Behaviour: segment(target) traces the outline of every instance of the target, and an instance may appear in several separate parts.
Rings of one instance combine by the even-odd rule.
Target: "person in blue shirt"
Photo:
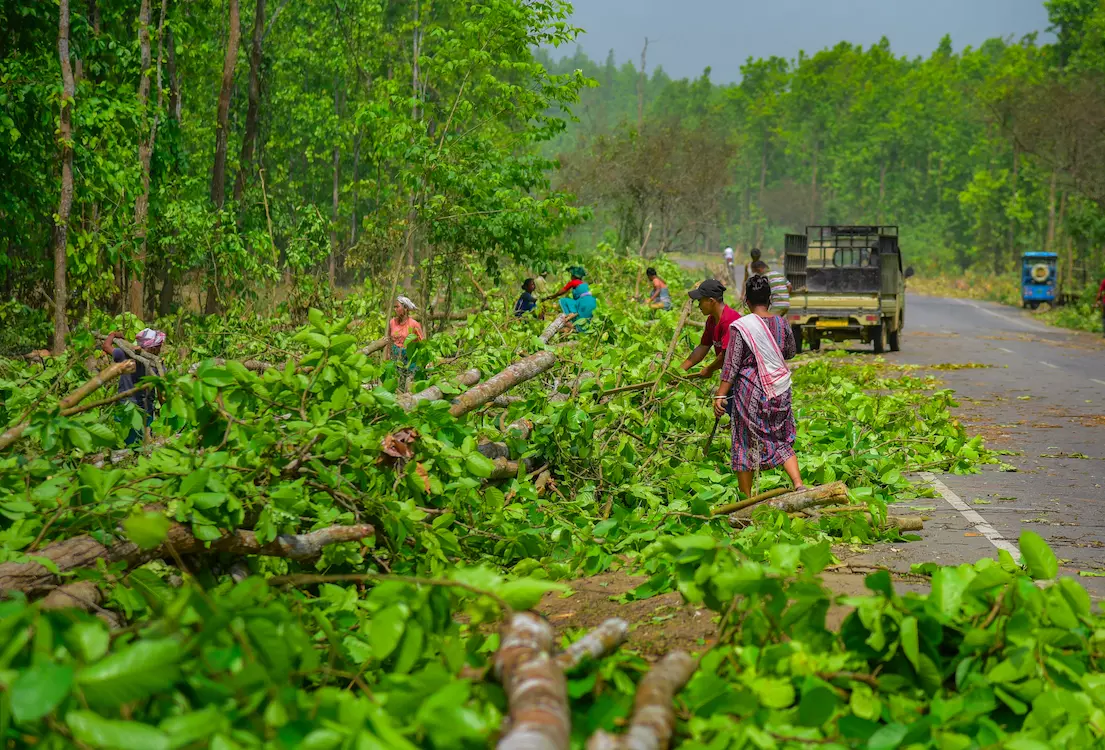
[[[515,317],[520,317],[526,313],[535,309],[538,300],[534,293],[536,289],[536,284],[533,278],[527,278],[523,283],[522,288],[523,290],[514,307],[514,313]]]
[[[577,329],[582,328],[592,317],[597,305],[588,285],[583,279],[586,274],[585,269],[581,266],[574,266],[569,269],[571,279],[561,290],[543,299],[550,300],[571,293],[571,298],[559,299],[559,305],[562,312],[576,315],[575,325]]]

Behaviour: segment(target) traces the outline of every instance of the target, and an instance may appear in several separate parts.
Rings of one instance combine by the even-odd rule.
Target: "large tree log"
[[[449,411],[456,418],[475,409],[507,391],[511,388],[534,377],[551,368],[558,361],[554,352],[542,351],[516,362],[482,383],[459,395]]]
[[[570,671],[582,663],[588,658],[597,659],[614,651],[628,637],[629,623],[620,618],[612,618],[606,620],[570,646],[555,657],[556,665],[565,672]]]
[[[751,518],[752,514],[761,507],[769,507],[788,512],[793,512],[816,506],[846,503],[848,499],[846,484],[838,481],[829,484],[806,488],[799,491],[789,492],[767,502],[753,506],[743,508],[730,515],[730,520]]]
[[[548,344],[557,333],[570,321],[577,316],[573,313],[561,313],[547,326],[539,337],[540,341],[544,344]]]
[[[509,728],[498,741],[498,750],[569,750],[570,716],[564,675],[551,656],[553,641],[552,629],[544,619],[532,612],[518,612],[509,616],[500,629],[500,646],[493,663],[494,673],[503,686],[509,707]]]
[[[755,495],[751,496],[744,500],[738,502],[721,505],[716,507],[711,510],[711,515],[726,515],[758,504],[769,499],[787,494],[793,490],[784,487],[771,490]]]
[[[399,403],[405,410],[410,411],[416,408],[418,404],[424,401],[430,401],[441,400],[445,398],[445,394],[439,386],[432,386],[422,391],[411,394],[400,394],[397,398]],[[481,371],[475,367],[460,373],[455,379],[458,384],[469,387],[478,383],[481,376]]]
[[[685,652],[677,651],[666,656],[644,677],[638,686],[634,701],[634,708],[628,732],[620,737],[601,730],[592,735],[587,744],[587,750],[667,750],[674,732],[675,716],[672,704],[674,697],[690,679],[697,667],[697,661]]]
[[[261,544],[252,530],[237,530],[209,543],[197,539],[186,525],[171,521],[165,542],[151,550],[144,550],[126,539],[117,539],[107,546],[88,536],[79,536],[49,545],[35,555],[53,562],[60,573],[93,566],[99,558],[108,563],[125,562],[128,569],[156,559],[172,559],[173,555],[198,554],[221,552],[242,555],[262,555],[302,561],[317,557],[324,547],[336,543],[359,540],[374,534],[372,525],[334,526],[302,534],[278,536],[274,541]],[[37,562],[19,563],[9,562],[0,564],[0,592],[18,590],[30,595],[39,594],[59,586],[59,577]]]

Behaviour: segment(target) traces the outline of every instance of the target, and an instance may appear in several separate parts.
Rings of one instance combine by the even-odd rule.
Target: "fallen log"
[[[459,395],[450,409],[451,416],[458,417],[471,411],[501,395],[511,388],[534,377],[551,368],[558,361],[554,352],[542,351],[521,360],[509,366],[499,373]]]
[[[746,507],[729,515],[731,524],[735,519],[749,519],[759,507],[769,507],[787,512],[793,512],[822,505],[844,504],[848,501],[847,487],[843,482],[838,481],[829,484],[806,488],[799,491],[792,491],[781,495],[774,499],[750,507]]]
[[[584,662],[587,658],[598,659],[614,651],[628,637],[629,623],[620,618],[611,618],[606,620],[556,656],[555,661],[558,668],[565,672],[570,671]]]
[[[359,540],[374,534],[373,526],[364,524],[330,527],[302,534],[278,536],[275,540],[262,544],[251,530],[237,530],[211,542],[204,542],[196,538],[186,524],[170,522],[165,542],[152,550],[144,550],[129,540],[117,539],[109,545],[102,544],[89,536],[80,536],[54,543],[42,549],[36,556],[48,559],[59,570],[57,575],[38,562],[17,563],[11,562],[0,564],[0,592],[19,590],[29,595],[42,594],[60,585],[59,575],[76,569],[95,566],[97,560],[102,559],[108,564],[125,562],[127,570],[156,559],[172,559],[173,555],[223,553],[279,557],[300,561],[312,559],[318,556],[324,547],[336,543]]]
[[[577,314],[571,313],[561,313],[550,323],[546,327],[539,337],[540,341],[544,344],[548,344],[552,339],[567,323],[575,318]]]
[[[588,750],[668,750],[674,730],[676,717],[672,705],[675,696],[689,680],[697,668],[697,661],[686,652],[676,651],[665,656],[640,682],[634,700],[634,707],[628,731],[624,735],[618,736],[601,730],[592,735],[586,746]]]
[[[97,583],[93,581],[79,581],[60,586],[54,589],[39,602],[40,608],[44,610],[56,610],[74,608],[93,613],[113,630],[123,627],[124,619],[120,614],[103,608],[104,595]]]
[[[744,500],[735,503],[731,503],[718,506],[711,510],[711,515],[724,515],[732,513],[757,504],[766,500],[791,492],[793,490],[785,488],[778,488],[752,496]]]
[[[384,337],[371,342],[360,350],[361,353],[367,356],[383,349],[389,345],[390,341],[390,337]]]
[[[525,458],[518,461],[514,461],[505,456],[501,456],[494,459],[492,472],[488,478],[490,480],[496,480],[512,478],[517,476],[521,469],[525,474],[534,471],[540,464],[538,458],[534,457]]]
[[[570,715],[564,674],[551,656],[553,640],[552,630],[547,621],[530,611],[510,614],[500,629],[500,646],[494,658],[493,667],[495,676],[503,686],[509,709],[509,718],[504,724],[506,728],[497,745],[498,750],[569,750]]]
[[[923,530],[923,517],[914,515],[887,515],[881,525],[888,528],[892,527],[904,531],[918,531]],[[866,506],[850,505],[819,509],[818,514],[839,514],[852,512],[865,514],[874,526],[876,520],[875,516]]]
[[[443,311],[430,311],[426,317],[430,320],[443,320],[462,321],[467,320],[468,316],[473,314],[477,314],[482,311],[482,308],[470,308],[465,310],[451,311],[447,312]]]
[[[432,386],[422,391],[411,394],[400,394],[397,398],[398,402],[405,410],[410,411],[417,407],[420,402],[441,400],[445,398],[445,394],[439,386]],[[458,384],[468,387],[473,386],[479,382],[481,375],[480,369],[472,368],[460,373],[455,379]]]
[[[114,363],[97,374],[60,400],[59,407],[63,414],[67,412],[72,415],[78,404],[101,387],[125,373],[134,372],[135,362],[129,359],[122,362]],[[6,448],[20,438],[32,422],[28,419],[7,429],[0,436],[0,450]]]

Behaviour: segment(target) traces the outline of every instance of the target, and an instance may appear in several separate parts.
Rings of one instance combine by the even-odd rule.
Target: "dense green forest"
[[[573,113],[579,119],[550,146],[565,165],[558,181],[601,217],[580,236],[636,248],[652,222],[654,250],[713,250],[728,245],[781,247],[781,233],[817,223],[893,223],[901,225],[911,262],[935,271],[981,266],[996,273],[1009,270],[1022,251],[1047,249],[1062,253],[1066,277],[1081,285],[1105,263],[1102,170],[1105,148],[1098,126],[1105,114],[1105,50],[1102,46],[1105,10],[1096,0],[1051,0],[1046,3],[1058,43],[1042,46],[1033,35],[1020,40],[995,39],[957,53],[948,37],[928,57],[911,59],[894,53],[887,39],[867,48],[845,43],[792,58],[748,59],[737,84],[714,84],[708,69],[696,80],[672,80],[659,68],[642,77],[640,63],[594,62],[578,49],[573,56],[544,57],[552,72],[580,70],[599,84],[584,91]]]

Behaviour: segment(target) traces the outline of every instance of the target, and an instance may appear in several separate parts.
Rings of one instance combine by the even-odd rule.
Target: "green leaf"
[[[1040,535],[1030,530],[1025,530],[1020,534],[1019,545],[1023,560],[1031,577],[1037,580],[1043,580],[1054,579],[1058,572],[1058,562],[1057,557]]]
[[[72,667],[45,662],[32,666],[18,675],[11,685],[10,705],[13,719],[17,723],[33,722],[52,712],[68,694],[73,683],[74,673]]]
[[[144,698],[171,687],[179,677],[178,661],[181,655],[181,646],[175,639],[139,641],[97,663],[81,669],[77,674],[77,681],[90,702],[98,706],[112,707]]]
[[[165,719],[159,724],[159,729],[168,735],[172,750],[194,744],[223,729],[227,723],[227,719],[216,706],[208,706],[201,710]]]
[[[379,661],[385,660],[395,649],[399,644],[403,633],[406,627],[407,611],[406,606],[395,604],[380,610],[372,619],[369,634],[369,639],[373,652],[374,657]]]
[[[800,556],[800,560],[806,571],[810,573],[820,573],[823,569],[829,565],[832,560],[832,554],[830,542],[826,541],[816,544],[808,545],[802,549]]]
[[[107,651],[110,644],[110,635],[104,624],[98,620],[77,622],[66,630],[64,636],[66,642],[77,657],[86,662],[92,662],[101,658]]]
[[[424,630],[418,622],[411,620],[407,625],[393,668],[396,674],[408,674],[423,654],[424,636]]]
[[[123,522],[124,531],[129,539],[144,550],[150,550],[159,546],[166,538],[170,523],[169,519],[160,513],[154,512],[147,512],[140,515],[127,517]]]
[[[193,471],[185,477],[181,482],[179,492],[181,495],[190,496],[204,489],[211,473],[209,469],[201,468]]]
[[[466,456],[465,463],[468,472],[475,476],[482,478],[490,477],[495,465],[491,460],[479,453],[474,451]]]
[[[882,727],[869,738],[867,745],[867,750],[894,750],[900,746],[908,731],[908,726],[898,723],[892,723]]]
[[[795,691],[791,682],[787,679],[761,677],[753,681],[752,688],[760,702],[766,708],[778,709],[789,708],[795,701]]]
[[[899,634],[902,651],[916,670],[918,667],[918,657],[919,653],[918,634],[918,627],[916,617],[906,617],[901,621]]]
[[[571,590],[568,586],[554,581],[530,578],[522,578],[507,582],[499,586],[496,593],[510,604],[514,608],[520,610],[528,610],[537,604],[545,594],[551,591],[564,592]]]
[[[798,721],[800,725],[815,727],[822,725],[831,718],[841,701],[834,691],[823,685],[819,685],[803,694],[799,704]]]
[[[78,427],[74,426],[69,428],[66,433],[69,440],[74,446],[82,451],[87,452],[92,449],[92,439],[90,433],[82,427]]]
[[[156,728],[140,722],[109,720],[89,711],[73,710],[66,715],[66,722],[76,740],[92,747],[102,750],[170,750],[172,746],[168,735]]]

